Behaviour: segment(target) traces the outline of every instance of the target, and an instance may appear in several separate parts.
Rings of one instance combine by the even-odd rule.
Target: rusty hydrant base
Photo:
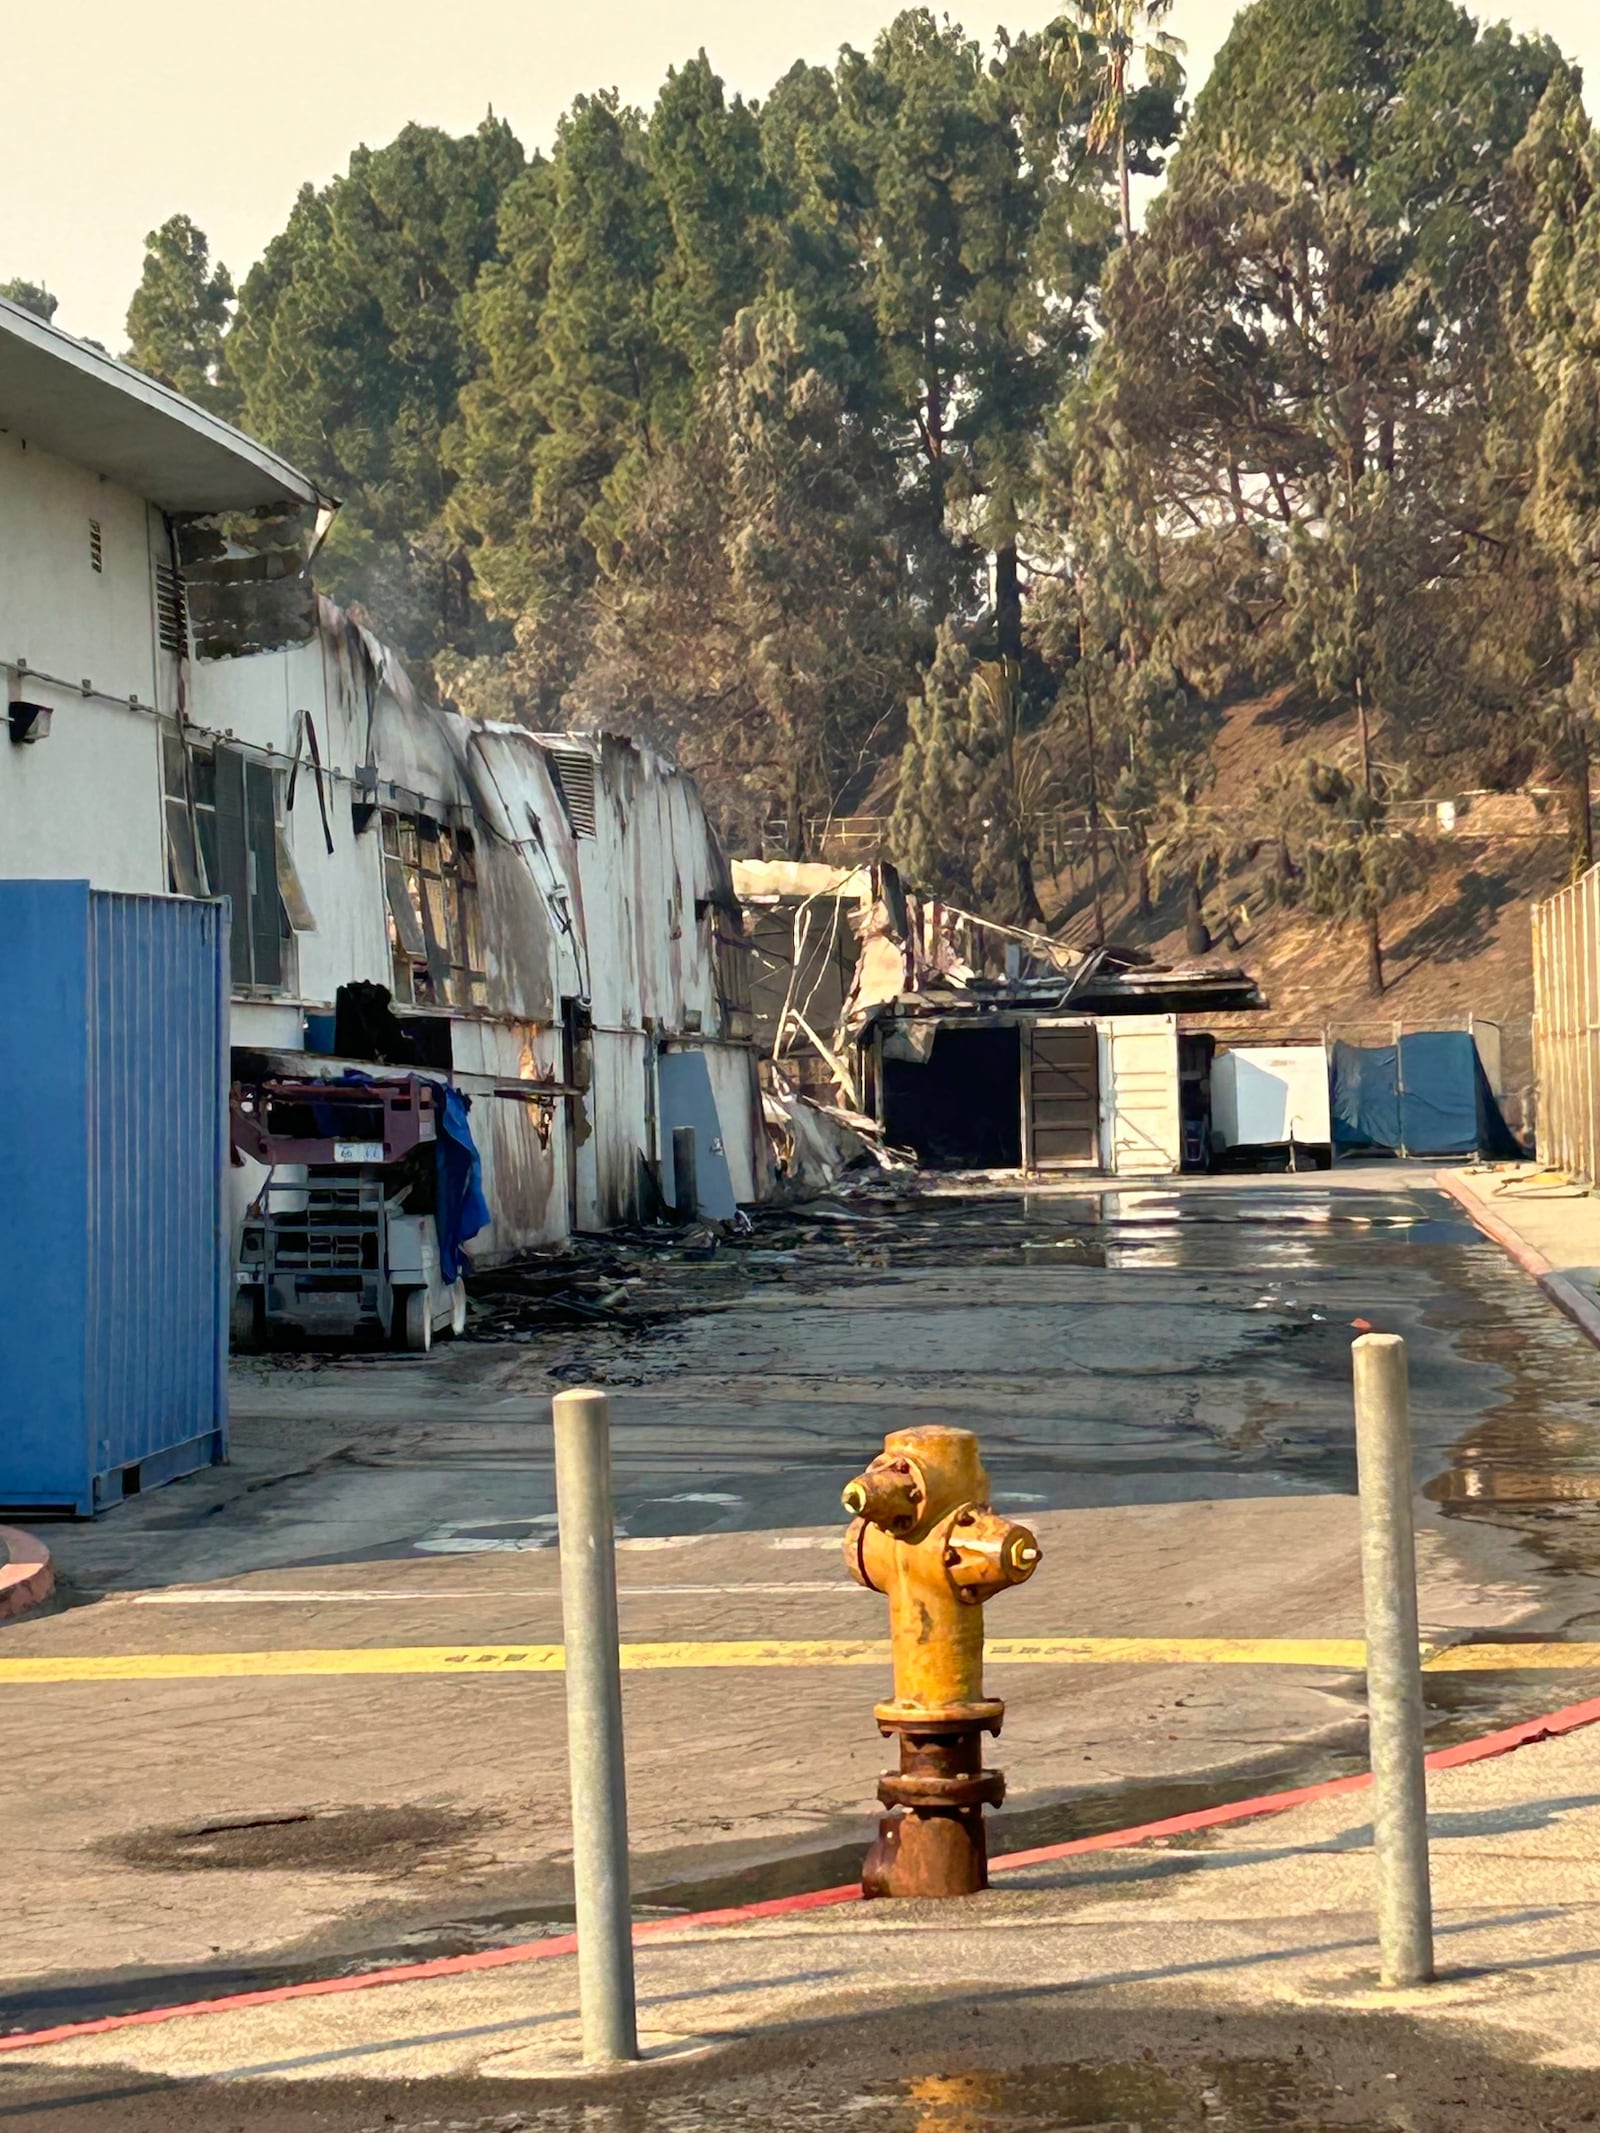
[[[917,1721],[902,1717],[882,1730],[899,1734],[899,1769],[883,1773],[878,1786],[879,1801],[892,1811],[880,1821],[878,1837],[863,1868],[863,1893],[869,1897],[946,1898],[975,1893],[988,1885],[984,1806],[999,1805],[1006,1787],[1002,1772],[982,1767],[985,1724],[941,1719]]]
[[[978,1893],[988,1887],[986,1840],[982,1808],[919,1815],[898,1808],[880,1820],[878,1835],[863,1864],[861,1883],[865,1898],[942,1899]]]

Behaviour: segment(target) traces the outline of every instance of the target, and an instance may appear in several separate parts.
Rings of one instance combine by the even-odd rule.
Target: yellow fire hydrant
[[[874,1710],[881,1733],[899,1739],[899,1769],[880,1778],[878,1797],[888,1810],[863,1867],[864,1895],[940,1897],[972,1893],[988,1885],[983,1809],[1004,1796],[1004,1775],[982,1767],[982,1735],[1000,1731],[1005,1706],[983,1693],[983,1602],[1032,1576],[1042,1553],[1032,1532],[993,1511],[976,1436],[957,1427],[925,1426],[896,1430],[886,1438],[883,1452],[842,1493],[843,1506],[854,1515],[845,1540],[845,1557],[855,1579],[889,1598],[895,1696]]]

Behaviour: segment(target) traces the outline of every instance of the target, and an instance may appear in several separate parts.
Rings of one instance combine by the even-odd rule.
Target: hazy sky
[[[6,11],[7,142],[0,166],[0,276],[42,281],[60,297],[59,324],[121,350],[125,311],[139,272],[145,233],[176,211],[192,215],[238,280],[285,218],[302,180],[326,181],[360,141],[382,144],[410,118],[464,132],[491,106],[511,121],[525,147],[548,146],[556,119],[576,93],[610,85],[648,106],[666,69],[704,47],[731,88],[759,97],[797,57],[827,61],[844,42],[864,46],[897,10],[896,0],[813,0],[798,9],[730,0],[457,0],[275,0],[270,9],[173,0],[161,7],[111,0],[51,0]],[[1552,33],[1592,80],[1600,78],[1600,14],[1591,0],[1523,0],[1477,12]],[[1178,0],[1170,25],[1189,45],[1191,82],[1201,80],[1235,13],[1234,0]],[[1059,11],[1049,0],[1031,0],[1001,15],[985,0],[959,12],[972,33],[1040,27]]]

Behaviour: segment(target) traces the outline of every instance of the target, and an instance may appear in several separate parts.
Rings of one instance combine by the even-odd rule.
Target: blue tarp
[[[1470,1030],[1404,1033],[1394,1045],[1363,1048],[1336,1041],[1331,1060],[1332,1130],[1335,1150],[1373,1149],[1419,1156],[1467,1155],[1512,1156],[1521,1153],[1498,1108]]]
[[[492,1216],[483,1191],[481,1161],[469,1123],[470,1099],[453,1087],[433,1081],[439,1112],[436,1145],[436,1225],[443,1281],[454,1283],[467,1267],[462,1246],[487,1226]]]
[[[453,1284],[469,1266],[461,1247],[485,1228],[493,1218],[483,1191],[481,1159],[469,1124],[470,1099],[453,1086],[423,1076],[435,1096],[437,1119],[435,1150],[435,1222],[443,1282]],[[341,1076],[343,1083],[371,1086],[380,1078],[350,1067]]]

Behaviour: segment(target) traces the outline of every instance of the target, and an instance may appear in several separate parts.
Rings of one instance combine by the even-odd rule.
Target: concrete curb
[[[1567,1277],[1555,1270],[1547,1259],[1508,1224],[1486,1207],[1480,1197],[1453,1172],[1440,1170],[1434,1174],[1437,1186],[1460,1205],[1479,1229],[1506,1252],[1533,1279],[1556,1306],[1579,1326],[1591,1341],[1600,1347],[1600,1306]]]
[[[33,1536],[13,1527],[0,1525],[0,1622],[17,1618],[47,1600],[54,1591],[54,1573],[48,1549]]]

